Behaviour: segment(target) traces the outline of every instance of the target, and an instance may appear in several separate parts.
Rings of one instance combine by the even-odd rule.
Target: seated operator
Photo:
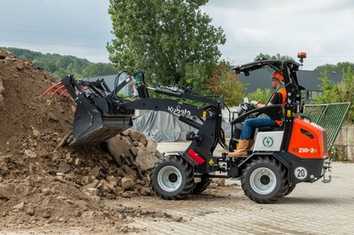
[[[282,109],[278,110],[275,110],[267,114],[262,114],[261,116],[253,118],[247,118],[244,123],[241,133],[240,138],[237,149],[236,151],[225,153],[229,157],[243,157],[247,155],[250,148],[252,144],[250,140],[256,128],[263,127],[282,126]],[[286,90],[284,86],[284,77],[281,71],[275,71],[272,75],[272,88],[274,89],[274,93],[272,95],[268,104],[267,105],[285,104],[287,99],[287,94]],[[260,108],[265,106],[265,104],[258,103],[256,104],[256,108]]]

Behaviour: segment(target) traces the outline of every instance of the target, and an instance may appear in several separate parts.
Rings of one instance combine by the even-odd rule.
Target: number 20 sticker
[[[302,167],[297,167],[294,172],[296,178],[300,180],[302,180],[306,179],[308,174],[306,168]]]

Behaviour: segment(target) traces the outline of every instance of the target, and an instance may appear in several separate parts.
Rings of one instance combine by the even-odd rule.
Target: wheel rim
[[[250,185],[253,191],[254,191],[259,194],[264,195],[271,194],[269,193],[273,192],[276,187],[277,183],[277,179],[275,174],[271,169],[264,167],[263,167],[255,169],[251,174],[250,177]]]
[[[173,192],[179,189],[182,184],[182,175],[180,171],[176,167],[172,166],[163,166],[158,173],[157,180],[159,185],[161,189],[167,192]]]

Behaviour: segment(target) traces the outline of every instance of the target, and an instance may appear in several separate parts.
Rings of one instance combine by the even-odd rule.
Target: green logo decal
[[[264,138],[263,141],[263,145],[268,148],[271,148],[269,147],[273,146],[273,144],[274,142],[272,137],[268,136]]]

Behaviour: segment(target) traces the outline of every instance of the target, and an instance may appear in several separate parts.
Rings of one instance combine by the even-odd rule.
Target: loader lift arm
[[[149,110],[166,112],[175,116],[184,123],[195,128],[198,133],[188,133],[187,139],[192,141],[189,149],[191,149],[206,158],[211,158],[214,151],[218,143],[225,147],[225,136],[221,126],[222,122],[222,111],[224,104],[222,99],[215,99],[208,97],[199,96],[193,93],[189,89],[183,90],[172,87],[163,87],[151,88],[146,86],[143,73],[139,72],[133,76],[128,76],[122,81],[118,81],[122,73],[116,78],[113,88],[109,88],[107,84],[102,80],[92,81],[76,81],[72,75],[64,78],[62,82],[68,92],[75,101],[77,105],[75,116],[73,132],[74,138],[72,145],[79,145],[103,142],[124,130],[132,126],[133,115],[136,109],[141,110]],[[132,83],[135,85],[139,95],[132,100],[118,95],[119,91]],[[167,98],[156,98],[150,97],[149,90]],[[194,105],[193,102],[204,104],[202,105]],[[180,100],[187,101],[187,100],[192,102],[181,102]],[[135,79],[135,76],[142,79]]]
[[[144,80],[143,80],[138,83],[137,91],[144,91],[139,93],[139,98],[133,101],[128,101],[118,104],[118,108],[129,109],[133,110],[137,109],[142,110],[149,110],[166,112],[175,116],[182,122],[197,129],[197,133],[192,132],[187,134],[186,139],[192,141],[191,145],[190,145],[185,152],[185,156],[190,149],[191,149],[207,159],[212,158],[212,155],[217,145],[225,146],[225,135],[222,126],[222,110],[224,107],[223,99],[218,99],[210,97],[200,96],[195,94],[189,89],[182,90],[174,87],[159,87],[155,88],[147,87]],[[169,98],[150,98],[149,89],[158,94],[167,96]],[[181,99],[195,102],[199,102],[205,105],[199,106],[180,102]],[[143,77],[142,72],[139,72],[138,77]]]

